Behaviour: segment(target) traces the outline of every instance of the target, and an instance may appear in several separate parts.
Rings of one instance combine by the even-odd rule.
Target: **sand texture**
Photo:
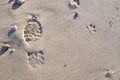
[[[75,2],[71,0],[25,0],[25,3],[21,4],[17,4],[13,1],[8,4],[8,0],[0,0],[0,80],[120,80],[120,0],[79,0],[79,2]],[[18,28],[14,28],[15,24]]]

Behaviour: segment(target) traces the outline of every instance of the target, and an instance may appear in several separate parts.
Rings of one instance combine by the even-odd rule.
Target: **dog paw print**
[[[95,33],[96,31],[96,25],[93,23],[88,26],[87,27],[87,28],[90,33]]]

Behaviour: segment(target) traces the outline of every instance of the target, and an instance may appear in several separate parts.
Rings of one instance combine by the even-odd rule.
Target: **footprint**
[[[40,65],[40,64],[44,64],[44,59],[45,61],[44,56],[44,55],[43,51],[33,51],[31,52],[27,52],[28,60],[28,62],[30,65],[31,66],[34,68]]]
[[[10,45],[8,44],[3,44],[0,50],[0,56],[4,54],[6,52],[7,52],[10,47]]]
[[[73,18],[74,19],[75,19],[80,15],[76,12],[75,12]]]
[[[87,29],[88,29],[90,33],[95,33],[96,31],[96,25],[93,23],[91,24],[88,26],[87,25]]]
[[[14,48],[15,48],[14,44],[12,46],[11,43],[9,41],[6,42],[6,41],[5,42],[0,42],[0,56],[4,55],[6,52],[9,53],[9,55],[12,55],[14,53],[15,49]],[[8,54],[7,54],[8,55]]]
[[[42,28],[41,24],[37,19],[37,17],[33,14],[31,14],[31,18],[29,19],[28,20],[26,26],[25,24],[24,33],[24,37],[26,42],[35,41],[39,40],[40,38],[41,36],[42,38]]]
[[[69,8],[71,9],[75,9],[79,7],[80,3],[80,1],[78,0],[71,0],[68,5]]]
[[[80,5],[80,0],[72,0],[78,4],[76,5]]]
[[[108,69],[101,69],[99,70],[94,70],[94,71],[89,74],[91,75],[88,75],[86,80],[92,79],[93,80],[120,80],[120,71],[114,72],[113,70],[112,72]]]
[[[106,22],[108,23],[109,27],[112,27],[113,26],[113,22],[111,21]]]

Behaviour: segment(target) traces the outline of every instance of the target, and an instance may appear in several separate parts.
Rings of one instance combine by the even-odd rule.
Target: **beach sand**
[[[75,8],[71,8],[69,4],[71,2],[68,0],[26,0],[24,4],[20,5],[12,3],[8,4],[7,0],[0,0],[0,45],[0,80],[120,80],[120,22],[120,0],[80,0],[79,7]],[[6,51],[2,53],[2,49],[5,44],[9,44],[11,47]],[[17,30],[9,35],[12,26],[17,25]],[[107,71],[109,70],[110,68],[112,71],[109,76]]]

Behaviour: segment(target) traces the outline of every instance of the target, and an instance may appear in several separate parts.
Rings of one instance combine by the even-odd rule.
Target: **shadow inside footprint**
[[[4,54],[9,48],[9,46],[2,46],[2,49],[0,51],[0,56]]]
[[[68,4],[68,7],[71,9],[75,9],[79,7],[80,3],[80,1],[78,0],[72,0],[74,1],[70,1]]]
[[[71,9],[75,9],[78,8],[74,5],[71,5],[69,2],[68,7]]]
[[[73,0],[78,4],[76,5],[80,5],[80,0]]]
[[[14,2],[12,6],[12,9],[15,10],[19,8],[22,4],[17,4],[19,3]]]
[[[27,24],[25,25],[24,32],[24,37],[26,42],[35,41],[39,40],[40,38],[41,36],[42,38],[43,28],[40,22],[40,21],[37,20],[37,16],[33,14],[29,14],[31,15],[31,18],[27,20]]]
[[[79,16],[77,12],[76,11],[73,17],[74,20]]]
[[[39,25],[39,30],[42,35],[43,30],[42,29],[41,23],[38,21],[35,22]]]
[[[41,23],[37,20],[37,16],[33,14],[31,14],[32,16],[32,18],[27,21],[27,23],[32,22],[36,22],[37,23],[39,27],[40,33],[42,33],[42,28]]]
[[[93,23],[91,23],[88,27],[87,25],[87,29],[88,29],[90,33],[95,33],[96,31],[96,25]]]
[[[8,37],[12,37],[10,36],[17,30],[17,26],[15,24],[14,27],[13,25],[8,33]]]
[[[108,73],[104,76],[107,78],[111,78],[112,76],[112,74]]]
[[[12,35],[15,31],[11,30],[8,32],[8,37],[11,37]]]

